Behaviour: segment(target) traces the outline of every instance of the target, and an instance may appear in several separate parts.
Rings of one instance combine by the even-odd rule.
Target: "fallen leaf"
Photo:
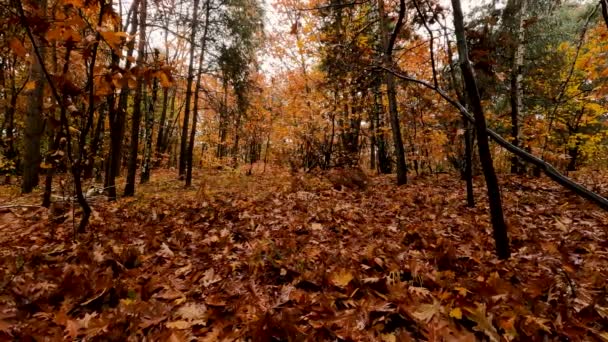
[[[167,328],[172,329],[182,330],[190,328],[192,324],[190,322],[183,320],[179,320],[177,321],[167,322],[165,325]]]
[[[332,273],[330,277],[330,280],[333,285],[340,287],[346,287],[353,279],[353,275],[347,270],[340,270],[342,271]]]
[[[449,316],[455,318],[459,320],[462,319],[462,312],[460,308],[455,308],[450,311]]]

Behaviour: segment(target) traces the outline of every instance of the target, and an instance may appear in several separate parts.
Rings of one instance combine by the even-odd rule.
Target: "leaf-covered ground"
[[[506,216],[510,226],[513,256],[508,262],[495,259],[482,179],[476,179],[477,209],[466,208],[463,183],[450,174],[412,180],[411,184],[397,188],[390,177],[375,177],[366,191],[334,190],[325,179],[309,175],[292,176],[278,170],[248,177],[235,172],[200,173],[195,189],[183,189],[171,171],[157,173],[150,184],[141,188],[137,197],[110,203],[98,198],[93,205],[95,211],[89,232],[74,242],[72,212],[68,210],[63,218],[54,219],[45,208],[0,208],[0,340],[16,340],[169,341],[476,341],[548,341],[608,341],[608,214],[544,179],[501,176]],[[36,203],[37,197],[13,198],[14,188],[2,187],[0,202]],[[605,181],[594,184],[603,192]]]

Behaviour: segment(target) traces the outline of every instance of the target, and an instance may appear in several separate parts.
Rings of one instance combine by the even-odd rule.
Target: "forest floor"
[[[477,208],[466,208],[464,185],[456,176],[447,174],[413,179],[407,186],[395,187],[393,177],[372,177],[367,190],[334,190],[324,178],[308,175],[293,176],[281,170],[258,171],[249,177],[234,171],[198,172],[196,186],[185,190],[172,171],[157,170],[150,184],[138,187],[138,196],[111,203],[99,198],[92,201],[94,212],[88,232],[73,239],[73,228],[80,215],[67,209],[63,218],[53,218],[47,208],[13,207],[0,209],[0,340],[59,340],[140,341],[237,341],[416,341],[535,340],[608,341],[608,214],[545,179],[501,175],[505,212],[510,228],[513,257],[501,262],[495,256],[482,178],[476,179]],[[0,204],[39,204],[39,194],[19,198],[16,187],[0,187]],[[607,195],[608,177],[594,179],[592,186]]]

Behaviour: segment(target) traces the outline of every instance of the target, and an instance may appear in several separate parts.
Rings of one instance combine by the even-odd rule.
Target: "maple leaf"
[[[347,286],[353,279],[353,277],[352,273],[347,270],[342,269],[338,272],[335,272],[331,273],[330,278],[331,283],[336,286],[343,288]]]

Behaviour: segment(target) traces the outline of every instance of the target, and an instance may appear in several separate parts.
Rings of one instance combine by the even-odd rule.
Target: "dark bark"
[[[154,118],[155,110],[158,94],[159,83],[158,78],[154,77],[152,87],[152,96],[149,102],[145,115],[145,126],[144,149],[144,155],[141,172],[141,184],[145,184],[150,180],[152,149]],[[155,65],[158,67],[159,50],[155,50]]]
[[[106,185],[109,199],[114,201],[117,197],[117,191],[115,182],[115,178],[119,176],[121,164],[123,143],[127,111],[126,108],[130,91],[130,89],[127,82],[121,90],[118,100],[118,104],[115,103],[116,99],[115,92],[108,97],[108,110],[110,122],[110,144],[108,172],[106,176]],[[139,24],[138,14],[139,0],[134,0],[131,6],[132,21],[129,33],[132,37],[136,35]],[[127,45],[127,58],[125,70],[131,69],[131,60],[135,46],[135,41],[132,39]],[[114,70],[119,69],[120,57],[112,50],[112,65]]]
[[[193,7],[192,23],[190,39],[191,44],[190,48],[187,81],[186,89],[185,110],[180,143],[179,174],[180,178],[184,176],[186,172],[187,156],[187,149],[188,127],[190,118],[190,114],[192,95],[192,87],[194,76],[194,53],[196,44],[194,44],[198,23],[198,14],[199,0],[194,0]]]
[[[454,15],[454,22],[461,69],[466,91],[475,119],[475,124],[477,135],[479,155],[486,183],[488,199],[490,204],[490,211],[497,256],[501,259],[506,259],[510,257],[510,249],[506,223],[504,219],[500,191],[497,177],[494,168],[492,157],[490,150],[489,141],[486,131],[487,127],[476,80],[469,60],[467,43],[465,34],[464,21],[460,0],[452,0]]]
[[[143,93],[144,78],[143,71],[139,70],[134,98],[131,128],[131,137],[126,183],[124,192],[124,196],[133,196],[135,193],[135,183],[137,168],[137,160],[139,144],[139,132],[141,117],[141,112]],[[140,0],[140,23],[138,49],[137,64],[142,70],[144,67],[145,58],[146,36],[147,0]]]
[[[381,82],[379,78],[374,84],[374,110],[373,108],[375,124],[375,136],[377,147],[378,170],[382,174],[391,174],[391,168],[390,159],[388,155],[386,140],[384,129],[385,125],[384,120],[384,113],[380,88]]]
[[[465,163],[464,168],[463,177],[466,183],[467,197],[467,207],[475,207],[473,187],[473,145],[474,139],[473,128],[470,122],[465,118],[463,118],[463,125],[465,130],[464,139],[465,144],[464,163]],[[450,85],[456,94],[459,104],[465,107],[466,105],[466,100],[462,92],[462,87],[458,84],[456,76],[456,71],[453,64],[453,57],[450,40],[447,31],[447,27],[443,26],[446,42],[446,50],[450,64]],[[434,88],[438,89],[438,84],[434,79]]]
[[[24,194],[29,193],[38,185],[39,179],[39,166],[41,162],[41,155],[40,151],[41,145],[41,139],[44,133],[43,104],[45,77],[43,70],[43,66],[46,50],[43,45],[37,39],[33,49],[38,49],[37,53],[43,58],[34,58],[30,71],[29,79],[35,82],[35,87],[29,92],[25,119],[23,164],[22,185],[21,189]],[[37,1],[45,16],[46,14],[47,0]]]
[[[106,110],[100,110],[99,113],[97,123],[93,134],[93,138],[90,143],[88,160],[86,165],[85,165],[83,177],[84,179],[88,179],[93,177],[93,172],[96,166],[95,164],[95,160],[101,147],[102,143],[103,134],[105,118]]]
[[[169,88],[163,88],[163,99],[162,108],[157,137],[156,146],[156,150],[157,158],[159,158],[159,154],[163,152],[163,146],[165,129],[169,99]]]
[[[376,111],[374,107],[370,112],[370,116],[369,120],[370,124],[369,136],[370,150],[370,170],[376,170],[376,139],[377,133],[375,124],[376,120],[375,116],[378,114],[374,112]]]
[[[467,206],[471,208],[475,207],[475,204],[473,188],[473,170],[472,166],[473,160],[472,156],[473,152],[472,147],[473,140],[472,127],[471,123],[467,120],[463,118],[463,123],[465,131],[464,137],[465,143],[465,154],[464,177],[466,182],[467,198]]]
[[[196,135],[198,112],[199,108],[198,104],[199,100],[199,94],[201,87],[201,82],[202,68],[205,56],[210,13],[210,0],[206,0],[205,5],[205,23],[203,29],[203,34],[201,40],[201,47],[198,66],[198,70],[195,89],[194,100],[194,105],[192,125],[190,133],[189,144],[187,154],[187,162],[186,181],[185,183],[186,187],[190,186],[192,182],[193,156],[194,152],[194,144]]]
[[[396,87],[394,79],[394,75],[390,73],[385,73],[385,81],[387,88],[387,94],[389,105],[390,122],[392,131],[396,160],[397,184],[402,185],[407,183],[407,170],[404,145],[401,133],[398,106],[396,96]],[[384,8],[384,0],[378,0],[378,7],[379,11],[382,40],[384,49],[383,62],[389,68],[393,66],[392,54],[396,38],[403,24],[406,11],[405,0],[400,0],[400,6],[398,19],[392,35],[389,38],[388,29],[388,24]]]

